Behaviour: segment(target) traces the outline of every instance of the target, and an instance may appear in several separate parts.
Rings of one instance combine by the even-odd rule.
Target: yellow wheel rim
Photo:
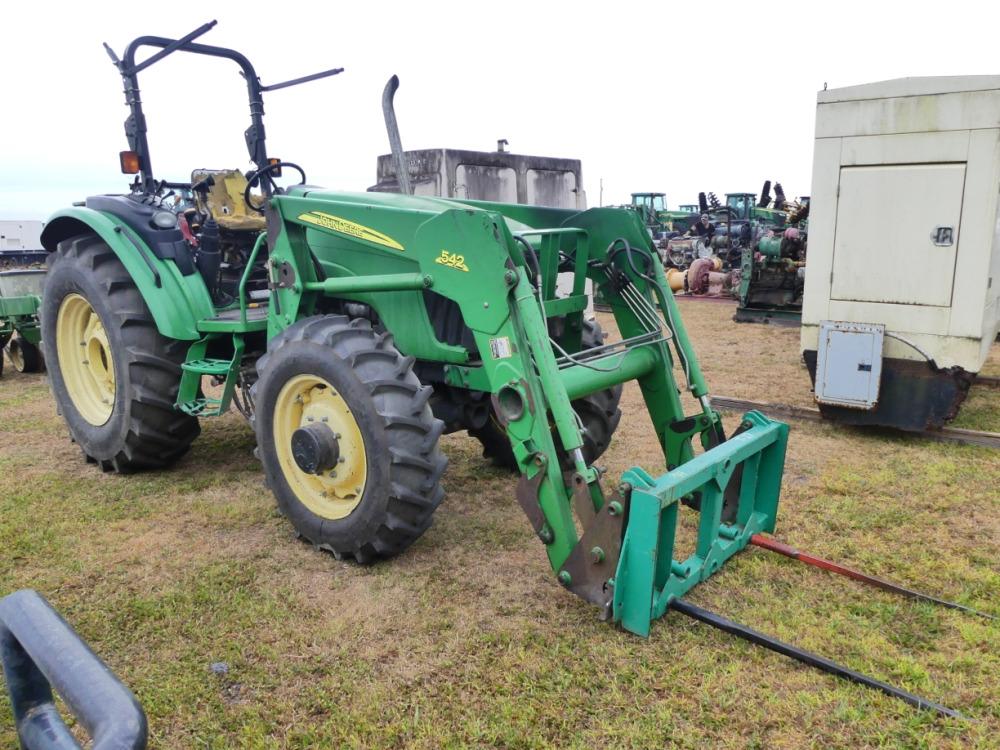
[[[14,339],[9,343],[7,352],[16,371],[23,373],[25,368],[24,358],[22,349],[17,339]]]
[[[303,374],[290,379],[282,388],[275,403],[273,419],[273,438],[282,473],[297,498],[313,513],[323,518],[334,520],[346,517],[358,506],[363,496],[367,474],[367,460],[364,440],[354,416],[342,397],[326,380],[317,376]],[[319,475],[307,473],[300,469],[293,456],[291,446],[293,433],[299,428],[315,422],[326,424],[337,436],[339,448],[339,461],[334,469],[326,471]]]
[[[103,425],[110,419],[114,406],[116,387],[116,377],[111,349],[104,325],[91,305],[82,295],[74,293],[65,297],[60,304],[56,324],[56,345],[60,371],[72,403],[82,417],[91,424],[97,426]]]

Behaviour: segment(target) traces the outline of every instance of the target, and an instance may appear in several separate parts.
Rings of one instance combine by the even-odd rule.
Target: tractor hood
[[[307,198],[362,209],[389,209],[410,212],[416,212],[430,216],[463,207],[471,211],[488,211],[502,215],[510,232],[516,233],[541,227],[558,226],[579,212],[572,210],[472,200],[462,200],[428,196],[405,195],[397,193],[373,192],[343,192],[308,186],[295,186],[287,190],[286,196]]]

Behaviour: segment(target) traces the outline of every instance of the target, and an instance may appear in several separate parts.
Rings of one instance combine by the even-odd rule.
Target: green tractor
[[[121,154],[123,172],[136,175],[128,194],[95,196],[53,215],[42,236],[50,260],[41,309],[42,337],[55,399],[76,443],[90,462],[121,473],[167,467],[187,452],[199,433],[199,421],[237,408],[252,423],[268,485],[297,534],[337,557],[368,563],[401,553],[427,530],[442,499],[446,459],[437,444],[442,433],[464,430],[479,438],[492,456],[519,472],[516,495],[561,584],[634,633],[648,634],[650,622],[749,543],[750,537],[775,526],[788,427],[750,411],[731,436],[725,435],[646,228],[635,211],[600,208],[581,211],[380,193],[343,193],[310,186],[301,167],[267,156],[263,118],[263,93],[336,74],[339,68],[266,87],[242,53],[194,42],[214,21],[177,40],[145,35],[133,41],[120,58],[107,48],[126,85],[128,150]],[[251,123],[245,135],[253,170],[196,169],[187,183],[154,178],[137,74],[176,51],[235,61],[248,89]],[[664,455],[665,472],[633,468],[611,483],[596,465],[618,423],[622,383],[637,380]],[[611,343],[584,315],[588,278],[610,304],[621,338]],[[681,503],[699,512],[696,549],[684,559],[674,560],[674,535]],[[673,371],[676,360],[697,411],[686,416]],[[557,295],[558,274],[573,274],[572,293]],[[299,184],[278,187],[287,172],[296,173]],[[157,51],[137,62],[142,47]]]
[[[646,224],[655,235],[663,233],[678,232],[682,233],[688,230],[692,222],[697,219],[697,206],[691,205],[681,205],[678,210],[672,211],[667,208],[665,193],[641,193],[631,193],[631,207],[640,212]]]

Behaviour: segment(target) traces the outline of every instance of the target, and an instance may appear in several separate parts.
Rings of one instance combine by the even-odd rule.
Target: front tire
[[[434,417],[427,402],[433,389],[422,385],[412,370],[413,358],[402,356],[393,344],[391,334],[374,332],[367,320],[331,315],[302,319],[268,342],[268,352],[257,363],[259,378],[253,389],[258,447],[268,483],[282,511],[299,534],[315,546],[333,553],[338,559],[351,558],[363,564],[400,554],[425,532],[445,494],[439,482],[448,462],[436,445],[445,425]]]
[[[166,467],[183,455],[200,432],[198,420],[174,410],[187,343],[162,337],[131,276],[108,245],[95,234],[82,234],[60,242],[56,251],[50,255],[40,314],[42,334],[53,396],[75,442],[80,445],[88,461],[97,463],[106,471],[126,472]]]

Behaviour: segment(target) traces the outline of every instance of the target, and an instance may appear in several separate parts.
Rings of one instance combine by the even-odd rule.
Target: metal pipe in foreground
[[[133,695],[40,594],[32,590],[21,590],[0,600],[0,653],[21,746],[25,750],[76,750],[80,747],[59,715],[52,693],[53,687],[90,735],[93,750],[144,750],[147,740],[147,724],[145,714]]]

